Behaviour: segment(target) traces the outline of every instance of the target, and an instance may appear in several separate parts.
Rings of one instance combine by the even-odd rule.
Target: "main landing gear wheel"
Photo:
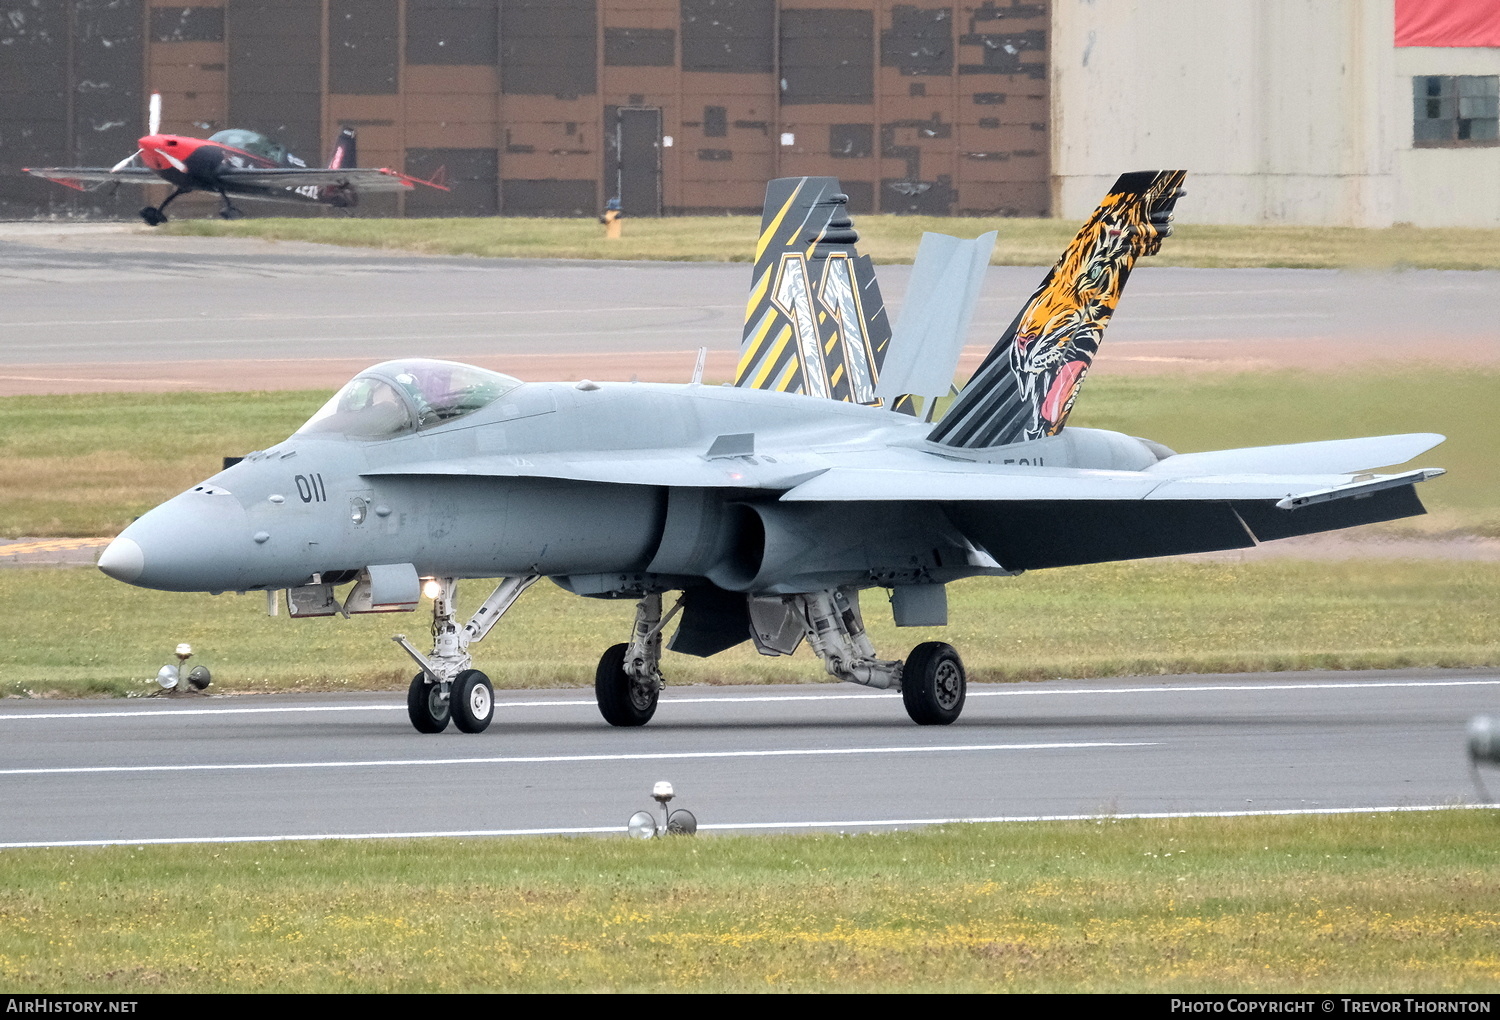
[[[155,207],[148,206],[140,209],[140,216],[147,225],[152,226],[156,226],[167,222],[168,218],[165,213]]]
[[[946,725],[955,721],[961,713],[966,697],[966,676],[961,660],[953,647],[943,642],[926,642],[917,646],[906,659],[901,678],[903,703],[911,719],[919,725]]]
[[[428,682],[425,674],[419,673],[414,678],[408,690],[407,704],[410,721],[418,732],[434,734],[442,732],[448,725],[452,712],[450,701],[443,699],[440,685]]]
[[[452,683],[449,704],[453,720],[458,729],[466,733],[478,733],[484,731],[492,721],[494,708],[493,685],[483,672],[476,670],[466,670],[459,673]]]
[[[622,642],[607,649],[601,658],[596,671],[595,689],[598,706],[605,720],[614,726],[625,727],[642,726],[651,719],[657,706],[659,695],[659,684],[653,679],[638,679],[629,675],[624,669],[628,645]]]

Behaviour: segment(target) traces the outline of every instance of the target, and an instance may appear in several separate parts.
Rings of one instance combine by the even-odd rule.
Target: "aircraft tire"
[[[146,224],[150,226],[156,226],[166,222],[168,218],[165,214],[155,207],[149,206],[143,208],[140,212],[141,217]]]
[[[479,670],[466,670],[459,673],[451,685],[450,703],[453,722],[464,733],[482,733],[493,719],[494,705],[493,687],[487,676]]]
[[[437,734],[446,729],[452,715],[450,703],[444,703],[440,697],[440,686],[426,682],[425,674],[419,673],[414,678],[408,690],[407,704],[409,717],[415,729],[421,733]]]
[[[637,684],[623,669],[628,646],[622,643],[610,647],[603,654],[596,669],[595,689],[598,706],[604,719],[614,727],[641,727],[652,718],[658,704],[659,692],[656,684],[645,685]]]
[[[953,646],[940,642],[927,642],[917,645],[906,659],[902,673],[902,698],[911,720],[920,725],[947,725],[955,721],[961,713],[966,697],[966,674],[960,658]]]

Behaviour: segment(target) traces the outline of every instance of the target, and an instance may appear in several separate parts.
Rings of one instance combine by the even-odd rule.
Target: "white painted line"
[[[1499,678],[1468,680],[1366,681],[1259,684],[1175,685],[1159,684],[1147,687],[1082,688],[1051,688],[1038,685],[1020,684],[1002,689],[969,689],[967,698],[1050,696],[1070,696],[1302,690],[1500,686]],[[406,710],[402,704],[364,704],[337,706],[324,705],[220,708],[193,708],[143,707],[127,710],[56,712],[0,711],[0,722],[29,720],[126,718],[135,719],[157,719],[180,716],[316,713],[397,712]],[[669,693],[662,698],[661,707],[689,704],[726,704],[857,700],[861,699],[888,700],[899,698],[897,693],[878,691],[861,691],[837,694],[737,695],[675,698]],[[592,697],[562,700],[496,701],[496,709],[575,707],[597,707]]]
[[[1465,805],[1436,805],[1264,810],[1248,811],[1154,812],[1139,813],[1008,816],[826,821],[755,822],[699,824],[700,831],[730,831],[883,829],[952,824],[988,824],[1085,821],[1161,820],[1183,818],[1222,818],[1313,815],[1376,814],[1500,809],[1500,803]],[[624,826],[559,827],[355,833],[319,833],[276,835],[162,837],[0,842],[0,849],[15,849],[192,844],[221,844],[329,840],[358,840],[612,834],[624,834],[628,829]]]
[[[173,764],[130,766],[85,766],[35,767],[0,769],[0,775],[49,775],[143,773],[177,773],[197,771],[251,771],[297,769],[330,769],[472,765],[655,761],[783,757],[795,757],[1073,749],[1157,746],[1158,742],[1106,742],[1094,741],[1014,744],[901,746],[856,748],[824,748],[563,755],[474,757],[431,759],[395,759],[307,762],[196,764]]]
[[[517,316],[548,316],[580,313],[580,308],[566,309],[486,309],[407,312],[396,310],[367,313],[300,313],[290,316],[271,313],[215,314],[211,321],[215,323],[246,322],[273,326],[304,321],[333,320],[347,321],[412,319],[423,321],[438,318],[513,318]],[[73,327],[95,327],[158,324],[204,323],[204,317],[180,317],[68,320],[39,320],[0,322],[0,328]],[[693,313],[705,310],[739,311],[739,305],[687,304],[681,305],[613,306],[581,310],[590,313],[673,312]]]

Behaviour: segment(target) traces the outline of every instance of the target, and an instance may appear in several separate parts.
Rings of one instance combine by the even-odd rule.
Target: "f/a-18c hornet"
[[[361,193],[413,190],[417,184],[448,191],[441,178],[429,182],[386,168],[357,168],[355,132],[349,128],[342,129],[327,167],[311,167],[280,144],[259,133],[243,129],[226,129],[204,139],[160,133],[160,94],[151,95],[148,134],[138,140],[138,150],[111,168],[83,167],[27,168],[22,171],[81,191],[129,185],[171,184],[174,189],[160,205],[141,208],[140,217],[152,227],[167,222],[166,207],[181,195],[194,191],[217,193],[223,201],[219,216],[232,220],[242,215],[230,196],[253,200],[320,204],[340,208],[356,207]]]
[[[99,569],[123,582],[168,591],[286,591],[292,617],[414,610],[423,591],[433,600],[434,644],[426,653],[395,637],[420,668],[409,686],[409,717],[419,732],[483,731],[493,718],[493,685],[472,663],[470,649],[540,577],[582,597],[636,600],[630,638],[605,650],[594,678],[598,707],[609,724],[640,727],[653,717],[662,685],[662,649],[706,657],[750,640],[765,655],[791,655],[805,638],[833,678],[899,692],[916,724],[952,724],[965,706],[966,670],[950,644],[924,641],[903,660],[880,658],[861,619],[860,592],[885,588],[898,627],[947,624],[946,584],[970,576],[1012,577],[1026,570],[1254,546],[1258,542],[1423,514],[1414,485],[1442,472],[1431,468],[1376,473],[1436,446],[1442,435],[1412,434],[1181,454],[1149,440],[1065,424],[1132,266],[1166,238],[1185,174],[1167,170],[1123,175],[936,423],[932,404],[949,391],[994,234],[970,241],[927,234],[919,250],[908,297],[893,330],[834,178],[791,178],[769,184],[735,384],[531,383],[461,364],[420,359],[385,362],[357,375],[287,441],[248,457],[134,521],[101,555]],[[455,615],[455,586],[460,578],[501,579],[466,624]]]

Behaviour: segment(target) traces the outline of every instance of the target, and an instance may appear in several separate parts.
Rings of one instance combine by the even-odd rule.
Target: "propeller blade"
[[[162,107],[162,101],[160,92],[153,92],[150,98],[149,107],[148,134],[155,135],[160,131]]]
[[[184,162],[183,162],[173,155],[159,148],[152,150],[162,157],[177,170],[181,172],[187,172],[187,168]]]
[[[110,173],[116,173],[127,167],[140,155],[143,150],[138,149],[129,156],[119,162],[110,169]]]

